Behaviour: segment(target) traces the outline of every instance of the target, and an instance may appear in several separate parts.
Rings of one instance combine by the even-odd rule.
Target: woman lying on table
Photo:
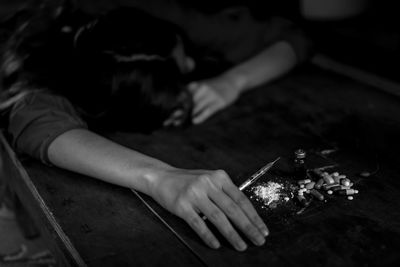
[[[3,84],[9,89],[2,93],[3,100],[0,104],[0,111],[8,117],[7,131],[10,141],[17,153],[31,156],[43,162],[129,188],[133,188],[150,196],[166,209],[185,220],[202,239],[212,248],[218,248],[220,243],[198,214],[204,214],[238,251],[245,250],[247,246],[233,226],[240,230],[256,245],[262,245],[268,233],[267,228],[248,199],[232,182],[227,173],[221,170],[192,170],[180,169],[120,145],[97,134],[112,129],[136,131],[149,131],[163,124],[179,125],[190,119],[193,103],[200,106],[201,89],[191,96],[185,88],[181,77],[193,68],[193,61],[185,55],[182,40],[173,26],[132,9],[116,10],[98,19],[87,21],[84,17],[71,19],[58,12],[46,13],[51,23],[42,21],[42,16],[36,14],[21,27],[11,39],[3,59]],[[262,62],[257,58],[237,69],[251,76],[253,64],[259,67]]]

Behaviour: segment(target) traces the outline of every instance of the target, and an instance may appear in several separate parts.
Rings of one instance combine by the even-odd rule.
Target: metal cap
[[[297,149],[294,153],[296,158],[300,159],[304,159],[306,156],[306,152],[302,149]]]

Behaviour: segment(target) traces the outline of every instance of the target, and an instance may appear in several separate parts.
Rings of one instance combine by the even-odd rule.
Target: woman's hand
[[[231,76],[223,75],[218,77],[206,80],[195,82],[190,83],[188,86],[189,91],[192,93],[193,98],[194,106],[192,114],[192,120],[194,124],[198,124],[203,122],[211,116],[220,110],[225,108],[230,105],[239,97],[241,89],[237,82]]]
[[[153,180],[151,186],[150,195],[160,204],[166,209],[180,217],[187,222],[190,226],[202,239],[209,246],[216,249],[220,247],[220,243],[207,226],[206,222],[202,219],[200,214],[204,214],[208,219],[237,250],[242,251],[248,248],[246,244],[236,231],[233,225],[242,232],[256,245],[260,246],[264,244],[265,238],[269,233],[268,229],[248,199],[232,182],[228,175],[222,170],[213,171],[199,170],[187,170],[171,168],[158,178]]]

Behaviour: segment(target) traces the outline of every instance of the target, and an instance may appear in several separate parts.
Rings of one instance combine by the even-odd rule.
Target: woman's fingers
[[[207,109],[211,105],[215,102],[214,98],[208,95],[204,95],[203,97],[197,100],[194,104],[193,110],[192,111],[192,115],[195,116]]]
[[[225,214],[208,198],[204,198],[198,202],[198,206],[200,211],[207,217],[210,222],[214,224],[222,235],[233,245],[236,250],[241,251],[245,250],[247,247],[246,243],[243,240],[232,226],[230,222],[227,218]]]
[[[195,232],[212,248],[218,248],[220,244],[199,214],[205,215],[210,223],[212,223],[217,229],[238,251],[242,251],[246,249],[247,245],[237,231],[243,232],[255,245],[262,245],[268,232],[267,228],[245,195],[236,188],[230,179],[227,173],[221,170],[215,171],[198,170],[194,171],[181,170],[177,172],[173,172],[166,177],[171,179],[161,179],[159,183],[153,183],[158,186],[152,191],[156,200],[163,206],[186,221]]]
[[[214,99],[209,99],[211,100],[206,100],[196,105],[192,116],[192,120],[194,124],[198,124],[203,122],[220,110],[223,108],[218,102],[218,101]]]
[[[164,121],[163,126],[165,127],[173,125],[175,126],[179,126],[181,122],[181,118],[183,114],[183,111],[179,109],[172,113],[170,117],[166,120]]]
[[[206,244],[212,248],[217,249],[220,247],[220,243],[214,235],[208,228],[206,224],[203,219],[201,219],[199,215],[192,209],[187,209],[181,216],[198,235]]]
[[[268,236],[269,235],[269,231],[267,227],[261,218],[258,214],[253,206],[247,197],[232,183],[227,182],[223,184],[222,188],[225,193],[237,204],[246,215],[253,224],[256,225],[259,230],[264,236]]]
[[[216,88],[207,84],[203,83],[192,83],[187,87],[191,93],[193,98],[194,106],[192,113],[193,119],[193,123],[197,124],[203,122],[220,110],[227,106],[227,101],[218,93]]]
[[[200,88],[200,94],[195,94],[194,97],[194,107],[192,112],[193,122],[194,123],[196,124],[201,123],[213,115],[218,111],[222,109],[225,106],[222,100],[215,94],[216,93],[208,90],[209,89],[201,90]]]
[[[210,193],[211,200],[215,203],[238,228],[240,230],[256,245],[260,246],[265,243],[265,239],[264,235],[260,230],[257,225],[253,223],[238,204],[233,201],[230,197],[217,191]]]
[[[192,120],[194,124],[199,124],[203,122],[220,110],[223,108],[216,105],[210,105],[209,107],[205,109],[201,112],[195,115]]]

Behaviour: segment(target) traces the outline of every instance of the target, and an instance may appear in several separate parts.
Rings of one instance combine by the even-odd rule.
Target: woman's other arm
[[[304,62],[309,56],[311,52],[311,43],[302,31],[292,23],[285,19],[277,17],[273,17],[266,27],[266,33],[264,37],[264,47],[257,53],[246,60],[241,61],[220,75],[209,79],[194,82],[189,85],[189,90],[192,92],[194,101],[193,118],[193,123],[201,123],[218,111],[230,105],[245,91],[270,82],[282,76],[287,73],[300,63]],[[240,51],[235,51],[239,54],[227,54],[226,56],[228,61],[237,62]]]
[[[282,76],[294,67],[297,62],[297,57],[293,48],[287,41],[279,41],[269,46],[253,57],[230,69],[218,76],[213,78],[191,83],[188,87],[192,94],[195,105],[192,113],[193,119],[193,123],[197,124],[201,123],[220,110],[232,104],[243,92],[274,80]]]

